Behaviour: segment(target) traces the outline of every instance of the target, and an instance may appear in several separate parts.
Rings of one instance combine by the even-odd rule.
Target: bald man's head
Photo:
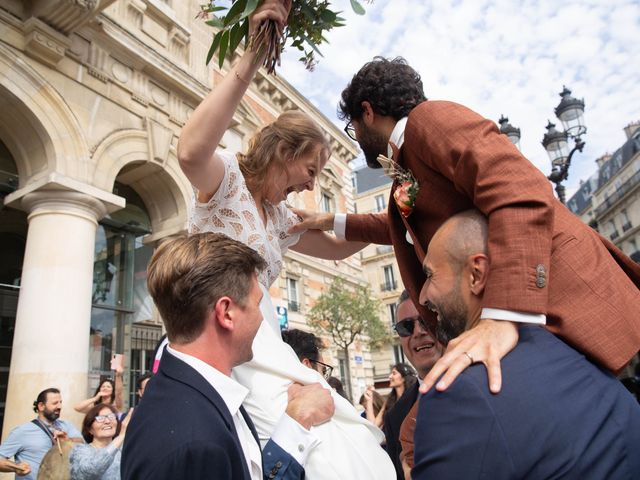
[[[453,216],[440,227],[430,242],[423,266],[427,278],[421,292],[420,302],[439,315],[436,330],[439,341],[445,343],[459,335],[479,318],[481,301],[489,267],[487,252],[487,221],[479,211],[469,210]]]
[[[480,253],[487,255],[488,251],[488,224],[486,218],[478,210],[467,210],[453,216],[444,223],[437,231],[430,242],[429,251],[435,242],[437,246],[441,246],[444,253],[448,255],[450,264],[459,271],[463,267],[464,263],[469,256]]]

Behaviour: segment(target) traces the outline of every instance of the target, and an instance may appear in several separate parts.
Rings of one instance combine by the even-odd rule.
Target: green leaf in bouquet
[[[330,10],[322,10],[320,14],[321,19],[325,22],[327,23],[331,23],[335,21],[337,17],[336,13]]]
[[[222,33],[220,41],[219,50],[219,61],[218,63],[220,68],[222,68],[224,61],[227,49],[229,45],[229,31],[225,29]]]
[[[214,37],[206,58],[206,64],[208,65],[220,43],[221,38],[223,33],[224,32],[220,31]]]
[[[240,42],[244,36],[243,27],[248,30],[248,21],[243,22],[235,24],[230,30],[229,50],[228,51],[229,55],[232,57],[234,53]]]
[[[259,0],[247,0],[246,6],[239,19],[240,20],[244,20],[242,19],[246,18],[254,12],[257,7],[259,3]]]
[[[214,17],[210,19],[205,21],[206,24],[213,27],[221,29],[224,28],[224,24],[222,19],[218,17]]]
[[[358,1],[359,0],[350,0],[351,6],[354,12],[359,15],[363,15],[365,14],[365,10],[362,6]]]
[[[244,12],[247,2],[247,0],[238,0],[233,3],[224,19],[224,25],[227,26],[231,24],[236,23],[239,19],[240,15]]]

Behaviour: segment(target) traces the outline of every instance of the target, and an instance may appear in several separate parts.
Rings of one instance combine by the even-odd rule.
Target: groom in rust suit
[[[516,345],[518,338],[517,322],[542,324],[590,358],[614,372],[622,368],[640,348],[640,268],[612,244],[583,223],[555,198],[548,180],[498,129],[494,123],[461,105],[446,101],[426,100],[419,74],[401,58],[390,60],[377,57],[362,67],[342,93],[338,114],[348,123],[344,131],[361,146],[369,167],[379,168],[378,155],[392,157],[396,164],[413,178],[418,191],[413,202],[409,201],[407,178],[395,174],[387,212],[376,214],[322,215],[310,216],[300,227],[330,229],[350,240],[393,245],[404,284],[415,304],[419,304],[419,292],[426,279],[421,265],[430,239],[443,222],[455,214],[476,207],[488,218],[491,272],[484,294],[481,320],[477,326],[450,342],[447,352],[430,372],[421,390],[426,391],[446,372],[435,388],[443,391],[460,372],[473,363],[482,362],[487,366],[491,391],[498,392],[501,386],[500,359]],[[437,330],[437,314],[421,306],[420,314]]]

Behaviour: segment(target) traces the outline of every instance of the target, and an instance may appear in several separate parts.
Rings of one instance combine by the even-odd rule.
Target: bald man
[[[431,391],[420,399],[415,437],[415,465],[411,473],[414,480],[460,478],[522,479],[558,478],[581,479],[640,479],[640,455],[636,452],[640,441],[640,407],[614,376],[597,366],[542,327],[524,324],[519,327],[519,339],[515,348],[503,359],[502,370],[505,381],[500,395],[490,394],[485,368],[467,353],[470,365],[445,392]],[[445,341],[454,339],[479,322],[483,296],[491,267],[487,252],[487,221],[478,211],[466,211],[452,217],[440,227],[430,243],[423,266],[427,278],[420,295],[420,302],[436,313],[439,337]]]

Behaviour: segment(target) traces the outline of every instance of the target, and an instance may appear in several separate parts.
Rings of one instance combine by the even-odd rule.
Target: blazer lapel
[[[245,409],[244,406],[240,406],[240,411],[251,432],[259,447],[260,447],[260,443],[258,435],[254,425],[251,419]]]

